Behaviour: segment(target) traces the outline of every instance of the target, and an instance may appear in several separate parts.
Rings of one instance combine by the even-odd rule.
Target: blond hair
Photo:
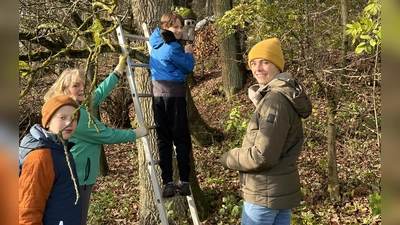
[[[76,100],[76,96],[71,95],[69,91],[69,87],[72,83],[77,81],[80,82],[84,82],[85,84],[85,75],[83,71],[76,68],[66,68],[61,74],[44,96],[44,100],[45,102],[53,97],[60,95],[66,95],[71,97],[75,100]],[[88,100],[87,106],[90,110],[91,109],[93,105],[93,98],[94,98],[93,94],[91,94]],[[86,84],[90,84],[91,82],[89,78],[86,78]]]

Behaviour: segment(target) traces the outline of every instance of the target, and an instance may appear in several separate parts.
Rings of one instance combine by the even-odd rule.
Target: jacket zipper
[[[85,172],[84,185],[84,190],[86,190],[86,181],[88,180],[90,172],[90,158],[87,158],[87,160],[85,168]]]

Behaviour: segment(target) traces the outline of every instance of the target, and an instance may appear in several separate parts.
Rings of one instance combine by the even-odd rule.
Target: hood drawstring
[[[73,181],[76,194],[76,198],[75,205],[77,204],[80,197],[77,183],[76,179],[73,173],[72,168],[69,157],[67,145],[65,141],[62,138],[59,138],[61,141],[63,145],[64,152],[66,157],[67,164],[70,172],[72,181]],[[60,137],[60,135],[58,136]]]

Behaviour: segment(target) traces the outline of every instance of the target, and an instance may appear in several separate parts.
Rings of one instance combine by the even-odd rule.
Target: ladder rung
[[[137,93],[138,97],[152,97],[153,95],[152,94],[138,93],[138,95]]]
[[[162,198],[162,191],[159,182],[159,180],[155,166],[159,164],[161,160],[155,160],[153,159],[150,141],[148,135],[142,137],[142,139],[145,153],[146,161],[150,175],[154,192],[159,215],[162,225],[169,225],[167,212],[165,208],[164,201],[181,196],[178,194],[171,198]],[[149,68],[148,64],[133,63],[128,56],[127,61],[128,80],[131,92],[133,98],[134,106],[139,123],[144,123],[143,113],[140,104],[138,97],[152,97],[152,94],[144,93],[137,93],[137,91],[133,71],[133,67],[145,67]],[[120,46],[123,53],[125,53],[129,50],[126,49],[125,38],[130,38],[147,41],[149,51],[151,51],[151,47],[148,40],[149,40],[150,33],[147,25],[143,24],[143,29],[146,36],[142,36],[130,34],[124,34],[122,29],[121,22],[119,18],[117,18],[119,25],[116,30]],[[191,195],[186,196],[192,219],[194,225],[200,225],[200,222],[197,211],[193,196],[193,192],[191,190]],[[157,127],[154,125],[149,129],[154,129]],[[190,190],[192,188],[189,186]]]
[[[134,39],[138,39],[147,41],[149,39],[147,37],[136,35],[130,34],[126,34],[126,33],[122,35],[125,37],[126,37]]]
[[[162,198],[164,202],[165,201],[166,201],[174,199],[180,197],[185,197],[187,196],[182,196],[178,193],[177,192],[174,196],[166,198]]]
[[[132,66],[137,67],[149,67],[149,64],[145,64],[135,63],[131,63]]]

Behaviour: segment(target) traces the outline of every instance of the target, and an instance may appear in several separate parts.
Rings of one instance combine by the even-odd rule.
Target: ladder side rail
[[[151,154],[150,144],[148,135],[141,137],[144,145],[146,158],[147,159],[148,167],[150,173],[154,191],[156,196],[156,202],[159,212],[160,219],[163,225],[168,225],[168,221],[164,204],[161,195],[160,185],[158,184],[158,180],[156,172],[154,166],[155,166],[154,161]],[[139,101],[139,97],[134,79],[134,75],[132,71],[132,67],[131,62],[129,55],[128,54],[127,60],[128,80],[133,100],[137,118],[140,125],[144,124],[144,121],[141,106]],[[124,35],[120,21],[119,17],[118,19],[119,25],[116,30],[121,49],[123,54],[128,52],[125,45]]]
[[[147,44],[149,51],[149,55],[150,53],[152,48],[149,41],[150,33],[148,26],[146,23],[143,23],[142,26],[142,28],[144,32],[144,34],[147,39]]]
[[[193,196],[193,192],[191,190],[191,195],[187,196],[186,196],[190,211],[192,218],[193,224],[196,225],[200,225],[200,220],[198,215],[197,210]]]

